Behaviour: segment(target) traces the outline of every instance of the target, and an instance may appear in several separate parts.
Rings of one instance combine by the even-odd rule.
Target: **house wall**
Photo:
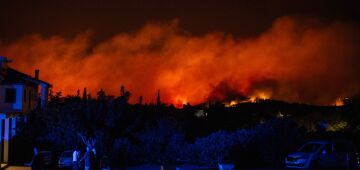
[[[41,107],[45,106],[48,100],[49,87],[48,84],[42,83],[40,84],[41,90],[41,97],[40,95],[41,99]]]
[[[30,86],[23,85],[19,85],[15,84],[16,85],[0,85],[0,112],[7,113],[16,113],[18,112],[27,113],[35,108],[37,104],[37,88]],[[5,94],[6,88],[12,88],[16,89],[16,101],[13,103],[5,103]],[[24,97],[26,98],[24,101]],[[23,94],[25,93],[26,95]]]
[[[4,162],[8,162],[9,158],[9,147],[10,135],[9,131],[10,123],[9,118],[5,119],[4,120],[4,126],[3,124],[4,128],[3,141],[3,160]]]
[[[4,161],[4,155],[5,155],[7,154],[3,151],[5,150],[4,145],[4,129],[5,131],[4,123],[6,118],[6,114],[4,113],[0,113],[0,163],[3,163]]]
[[[9,161],[10,156],[11,152],[11,147],[14,147],[11,141],[11,140],[16,134],[16,117],[9,117],[7,118],[5,113],[0,113],[0,162],[3,163],[8,163]]]
[[[38,93],[37,88],[36,88],[29,86],[25,86],[23,87],[22,98],[23,96],[22,105],[22,109],[23,113],[27,113],[36,108],[38,101]],[[25,95],[26,99],[24,101],[24,97]],[[25,93],[26,95],[23,94]]]
[[[1,85],[0,88],[0,112],[6,112],[4,113],[14,112],[18,112],[22,111],[22,104],[23,106],[22,97],[23,85]],[[15,103],[5,103],[5,94],[6,88],[15,88],[16,90],[16,99]]]

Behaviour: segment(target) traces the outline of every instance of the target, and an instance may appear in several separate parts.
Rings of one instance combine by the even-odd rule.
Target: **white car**
[[[345,141],[332,141],[322,140],[320,141],[314,141],[308,142],[301,147],[298,151],[290,154],[285,158],[285,164],[286,168],[291,169],[345,169],[347,170],[352,169],[359,170],[359,159],[356,150],[354,146],[351,142]]]

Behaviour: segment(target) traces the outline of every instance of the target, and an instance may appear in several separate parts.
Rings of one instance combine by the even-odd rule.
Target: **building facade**
[[[8,66],[9,60],[5,57],[0,56],[0,159],[1,163],[7,163],[12,160],[9,160],[12,146],[11,140],[16,134],[16,125],[19,120],[20,122],[19,115],[25,115],[32,111],[36,109],[42,108],[46,103],[48,99],[48,92],[50,87],[51,89],[51,84],[48,83],[39,79],[39,70],[35,70],[35,74],[33,77],[29,75],[20,72]]]

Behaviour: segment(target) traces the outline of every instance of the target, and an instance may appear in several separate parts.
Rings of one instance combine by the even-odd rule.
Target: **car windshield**
[[[308,143],[306,144],[298,150],[301,152],[310,153],[313,153],[317,151],[322,145],[323,144],[313,143]]]
[[[67,151],[62,153],[62,157],[72,157],[72,152],[71,151]]]

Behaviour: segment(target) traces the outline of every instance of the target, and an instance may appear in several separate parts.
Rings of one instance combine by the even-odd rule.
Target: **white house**
[[[33,110],[46,104],[48,95],[49,88],[51,88],[51,84],[48,83],[39,79],[39,70],[35,70],[35,74],[34,77],[20,72],[16,70],[9,67],[7,63],[12,62],[5,57],[0,56],[0,159],[1,163],[5,163],[9,162],[9,153],[11,153],[11,138],[15,136],[16,130],[16,124],[18,120],[18,115],[26,114]],[[39,100],[40,102],[40,106],[38,106]]]

